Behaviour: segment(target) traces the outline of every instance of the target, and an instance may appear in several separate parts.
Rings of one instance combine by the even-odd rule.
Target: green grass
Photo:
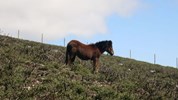
[[[100,59],[100,69],[98,74],[92,74],[92,65],[91,61],[81,61],[77,58],[74,66],[67,66],[64,64],[65,54],[65,49],[64,47],[46,44],[30,41],[17,39],[4,36],[0,36],[0,100],[6,99],[29,100],[33,99],[48,100],[46,99],[55,100],[70,100],[68,99],[77,100],[136,100],[140,99],[145,100],[145,99],[150,100],[173,100],[178,98],[178,70],[175,68],[157,65],[152,64],[138,61],[131,59],[124,58],[113,56],[102,55]]]

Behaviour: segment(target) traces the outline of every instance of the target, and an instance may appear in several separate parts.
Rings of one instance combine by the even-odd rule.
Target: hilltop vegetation
[[[24,40],[17,39],[4,36],[0,36],[0,100],[8,99],[13,100],[15,99],[20,100],[30,99],[45,100],[108,100],[136,100],[140,99],[147,100],[153,99],[166,100],[172,100],[178,98],[178,70],[174,68],[151,64],[144,62],[137,61],[132,59],[123,58],[119,57],[103,55],[100,59],[100,69],[98,74],[92,74],[92,65],[90,61],[81,61],[77,58],[74,66],[68,66],[64,65],[65,52],[65,48],[63,47],[45,44]]]

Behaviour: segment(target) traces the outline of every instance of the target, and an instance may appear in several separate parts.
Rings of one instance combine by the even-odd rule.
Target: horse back
[[[88,59],[92,59],[96,57],[99,57],[100,55],[100,54],[97,47],[93,44],[91,44],[87,45],[80,42],[76,40],[72,40],[68,43],[68,47],[69,46],[73,49],[72,52],[75,53],[76,53],[76,54],[79,58],[87,60]]]

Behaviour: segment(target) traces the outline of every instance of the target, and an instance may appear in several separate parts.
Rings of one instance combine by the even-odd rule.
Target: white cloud
[[[4,28],[13,31],[20,29],[23,33],[27,33],[23,36],[33,38],[38,36],[42,33],[44,33],[46,37],[48,37],[49,40],[61,38],[69,34],[71,34],[88,37],[93,35],[94,34],[104,34],[108,32],[107,26],[106,23],[106,18],[111,15],[114,14],[118,14],[119,16],[123,16],[123,17],[132,15],[140,6],[141,5],[140,0],[1,0],[0,3],[0,28]]]

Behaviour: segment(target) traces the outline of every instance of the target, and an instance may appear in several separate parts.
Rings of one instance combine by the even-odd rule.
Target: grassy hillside
[[[65,48],[63,47],[39,43],[30,41],[22,40],[17,39],[3,36],[0,35],[0,99],[13,100],[15,99],[20,100],[30,99],[43,100],[107,100],[136,100],[140,99],[167,100],[173,100],[178,98],[178,70],[174,68],[151,64],[147,63],[119,57],[114,57],[103,55],[100,60],[100,64],[101,66],[98,74],[92,74],[92,63],[89,61],[81,61],[77,59],[74,66],[68,66],[64,65],[65,53]]]

